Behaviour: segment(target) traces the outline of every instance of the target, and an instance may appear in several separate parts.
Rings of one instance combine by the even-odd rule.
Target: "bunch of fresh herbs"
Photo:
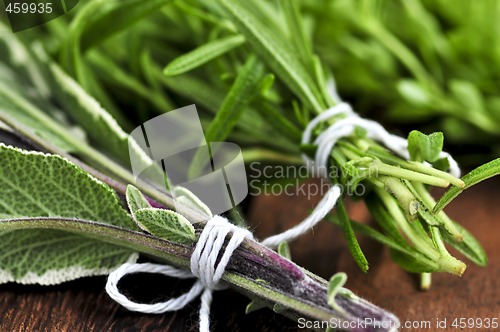
[[[0,61],[0,117],[6,127],[31,145],[51,155],[23,151],[5,146],[1,147],[3,190],[1,204],[5,259],[0,262],[5,281],[40,282],[54,283],[91,274],[105,274],[121,263],[135,258],[134,252],[142,252],[172,264],[187,268],[193,242],[200,227],[197,211],[187,209],[182,218],[162,208],[173,207],[172,198],[157,191],[146,183],[136,183],[138,190],[126,185],[136,182],[128,167],[128,144],[149,163],[148,156],[129,140],[125,130],[157,114],[194,102],[202,111],[207,141],[231,140],[241,144],[246,162],[259,160],[298,165],[300,153],[315,154],[315,146],[300,146],[301,132],[311,119],[336,103],[327,88],[328,75],[310,37],[311,20],[303,19],[297,1],[270,2],[257,0],[245,2],[222,0],[211,2],[183,1],[95,0],[82,5],[74,15],[52,21],[42,28],[25,31],[22,42],[3,27],[0,36],[0,49],[5,56]],[[438,157],[443,145],[443,135],[413,132],[408,136],[411,162],[399,158],[359,130],[355,135],[341,140],[332,151],[329,164],[341,170],[340,176],[328,179],[347,188],[363,185],[370,189],[363,197],[379,227],[373,227],[350,220],[342,201],[330,220],[340,226],[355,261],[364,272],[369,266],[354,232],[366,234],[389,247],[396,262],[409,271],[422,273],[443,272],[461,275],[467,266],[448,252],[446,244],[454,247],[473,262],[482,266],[488,261],[480,245],[470,233],[440,210],[464,189],[499,172],[500,161],[495,160],[458,179],[445,172],[449,165]],[[297,289],[298,283],[311,275],[258,244],[245,242],[224,279],[258,300],[253,304],[262,302],[293,317],[304,316],[310,319],[327,319],[334,316],[352,320],[367,304],[346,291],[338,291],[340,277],[332,278],[329,295],[339,303],[352,300],[360,309],[352,317],[332,300],[319,303],[312,299],[326,298],[326,283],[313,275],[306,288]],[[451,188],[436,204],[427,186],[447,187]],[[261,270],[244,258],[263,255],[265,269]],[[390,317],[372,308],[369,313],[383,319]],[[290,281],[280,285],[261,281],[281,279]],[[120,198],[128,200],[128,211],[121,205]],[[42,250],[38,247],[39,240],[47,241]],[[424,286],[428,286],[428,274],[424,274]],[[325,127],[316,129],[317,136]]]

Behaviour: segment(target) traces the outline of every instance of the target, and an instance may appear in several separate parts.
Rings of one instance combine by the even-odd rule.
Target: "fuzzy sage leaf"
[[[141,229],[146,230],[142,225],[142,224],[138,222],[135,213],[140,209],[151,208],[151,206],[140,190],[135,187],[131,185],[128,185],[126,191],[126,199],[128,207],[132,217],[136,223]]]
[[[290,248],[287,242],[285,241],[284,241],[280,243],[277,248],[277,251],[279,255],[288,259],[291,259],[291,253]]]
[[[337,304],[336,303],[335,298],[342,288],[347,280],[347,276],[346,274],[342,272],[337,272],[339,273],[334,274],[329,281],[328,288],[327,297],[327,301],[330,306],[336,309],[339,309]]]
[[[209,207],[204,203],[195,195],[190,191],[188,189],[181,186],[175,186],[172,192],[175,198],[176,204],[178,203],[186,207],[198,212],[204,216],[210,219],[213,215]]]
[[[0,144],[0,218],[7,219],[34,217],[60,217],[84,219],[135,230],[136,228],[130,217],[122,207],[114,191],[104,184],[69,162],[58,156],[26,151]],[[124,262],[135,260],[137,256],[131,250],[82,236],[57,230],[39,229],[0,232],[0,249],[2,256],[0,263],[0,282],[14,281],[24,283],[54,284],[86,276],[107,274]]]
[[[144,208],[135,211],[135,216],[137,223],[141,225],[141,228],[145,230],[151,234],[164,239],[178,243],[185,244],[192,244],[196,239],[194,227],[192,225],[185,217],[173,211],[169,210],[153,208]]]

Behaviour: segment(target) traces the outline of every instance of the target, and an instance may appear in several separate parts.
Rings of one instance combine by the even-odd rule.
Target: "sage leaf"
[[[122,207],[116,193],[106,185],[66,160],[58,156],[22,150],[0,144],[0,210],[0,219],[12,219],[30,217],[60,217],[84,219],[135,230],[136,228],[130,217]],[[107,274],[123,263],[136,260],[137,256],[133,251],[86,237],[57,230],[44,229],[32,230],[0,231],[0,283],[13,281],[25,283],[54,284],[86,276]]]
[[[253,300],[250,302],[249,302],[245,309],[245,314],[247,314],[247,315],[253,312],[267,307],[263,301]]]
[[[471,187],[476,184],[482,181],[497,175],[500,174],[500,157],[475,169],[462,177],[462,181],[466,184],[463,188],[453,186],[441,197],[434,207],[433,212],[436,213],[440,211],[447,205],[455,198],[466,189]]]
[[[75,152],[79,151],[78,141],[79,145],[86,140],[85,135],[80,129],[78,133],[58,109],[48,101],[50,94],[50,88],[39,62],[25,45],[0,22],[0,49],[3,53],[0,62],[0,119],[11,118],[28,126],[40,137],[50,141],[59,148],[67,152]],[[74,138],[79,135],[78,139]]]
[[[117,33],[130,27],[141,18],[153,13],[172,0],[153,0],[149,1],[133,0],[97,0],[91,2],[79,10],[73,19],[71,24],[65,35],[65,39],[61,44],[59,56],[61,65],[88,91],[94,95],[100,97],[101,102],[110,101],[105,93],[103,88],[93,75],[84,58],[85,51]],[[117,115],[121,113],[114,110],[111,103],[107,102],[106,104],[109,109],[113,108],[113,114]]]
[[[49,141],[61,149],[67,152],[79,152],[80,148],[76,142],[75,136],[60,123],[51,118],[36,106],[35,102],[28,99],[21,93],[15,90],[10,86],[4,83],[0,79],[0,118],[6,122],[10,118],[22,123],[35,132],[37,136]],[[81,136],[80,140],[81,144],[85,142],[84,136]],[[54,114],[58,110],[54,110]]]
[[[272,309],[273,311],[279,314],[283,313],[286,309],[286,306],[283,305],[279,303],[278,303],[274,304],[274,305]]]
[[[329,281],[327,295],[327,301],[330,306],[334,308],[338,308],[337,303],[336,305],[335,298],[336,296],[344,285],[347,280],[347,275],[343,272],[338,272],[331,277]]]
[[[232,50],[245,43],[245,38],[241,35],[233,35],[211,41],[173,60],[164,68],[163,73],[168,76],[173,76],[185,73],[198,67]]]
[[[174,242],[184,244],[192,244],[196,239],[194,227],[187,219],[178,213],[170,210],[151,208],[143,208],[145,209],[140,209],[135,212],[135,216],[137,220],[147,232],[155,236]]]
[[[186,207],[194,210],[200,213],[208,218],[212,218],[212,213],[209,207],[204,203],[195,195],[190,191],[188,189],[181,186],[175,186],[172,192],[175,198],[176,204],[178,203]]]
[[[291,255],[290,248],[287,242],[285,241],[284,241],[278,244],[277,251],[279,255],[288,259],[291,259]]]
[[[111,115],[72,78],[50,59],[41,46],[29,50],[16,38],[7,33],[0,38],[0,48],[4,42],[11,57],[15,54],[22,54],[24,66],[19,68],[20,72],[27,71],[25,77],[20,81],[17,74],[8,68],[3,71],[1,65],[4,59],[0,60],[0,119],[9,117],[30,128],[37,136],[55,145],[66,152],[77,152],[93,160],[94,154],[86,140],[87,135],[98,145],[125,163],[130,162],[129,148],[138,156],[137,160],[142,160],[148,168],[152,163],[144,151],[122,129]],[[71,122],[78,123],[79,127],[74,127]],[[7,58],[10,67],[13,59]],[[2,82],[8,82],[14,83],[8,85]],[[30,91],[35,91],[35,98]],[[44,84],[39,83],[40,78]],[[4,30],[0,25],[0,31]]]
[[[146,230],[142,225],[142,224],[137,221],[135,214],[139,209],[151,208],[151,206],[140,190],[135,187],[131,185],[128,185],[126,191],[126,199],[128,207],[132,217],[136,223],[141,229]]]
[[[2,68],[0,77],[5,75],[7,71],[10,71],[10,77],[2,77],[5,78],[10,78],[9,82],[15,86],[15,82],[19,81],[20,85],[30,86],[32,94],[42,98],[49,94],[49,87],[43,76],[41,69],[31,56],[30,52],[26,46],[17,38],[16,34],[11,33],[9,28],[0,20],[0,48],[2,51],[2,56],[0,59],[0,63],[4,63],[6,66]]]

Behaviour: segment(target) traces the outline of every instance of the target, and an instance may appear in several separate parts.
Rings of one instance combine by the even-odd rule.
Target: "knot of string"
[[[209,332],[210,323],[209,318],[213,290],[219,290],[226,287],[220,281],[232,255],[245,238],[254,241],[252,232],[232,224],[224,217],[216,215],[207,222],[200,236],[190,260],[190,272],[177,269],[171,266],[148,263],[138,264],[125,263],[109,275],[105,289],[111,298],[129,310],[147,313],[161,313],[180,310],[201,294],[201,303],[199,319],[201,332]],[[357,127],[364,129],[367,137],[378,141],[402,158],[409,159],[407,139],[389,133],[377,122],[359,117],[347,103],[340,102],[336,106],[332,107],[319,115],[308,124],[303,133],[302,144],[313,144],[317,146],[314,165],[322,175],[326,177],[325,171],[328,165],[328,159],[335,144],[342,138],[352,135]],[[152,304],[137,303],[130,300],[118,290],[118,283],[122,277],[134,273],[156,273],[180,279],[198,278],[188,292],[176,298],[163,302]],[[276,248],[282,241],[291,241],[310,230],[328,214],[335,206],[342,193],[341,185],[332,185],[311,214],[299,224],[279,234],[267,238],[260,243],[270,248]],[[460,170],[456,161],[447,152],[440,152],[440,158],[447,158],[450,166],[449,172],[456,177],[460,177]],[[339,117],[312,141],[314,130],[320,123]],[[302,155],[307,164],[311,162],[307,156]],[[226,236],[231,237],[224,249]],[[218,265],[217,260],[223,250]]]
[[[200,313],[200,331],[209,331],[209,316],[212,297],[212,290],[219,290],[226,287],[219,283],[233,253],[245,238],[253,239],[252,232],[230,223],[226,218],[216,215],[209,220],[201,233],[190,260],[191,272],[177,269],[171,266],[148,263],[138,264],[125,263],[110,274],[105,288],[111,298],[129,310],[147,313],[161,313],[180,310],[202,293]],[[118,284],[121,278],[126,274],[139,273],[156,273],[180,279],[194,278],[198,279],[187,293],[167,301],[152,304],[134,303],[119,291]],[[224,249],[225,237],[231,233],[231,237]],[[222,250],[223,252],[218,264],[216,264]]]

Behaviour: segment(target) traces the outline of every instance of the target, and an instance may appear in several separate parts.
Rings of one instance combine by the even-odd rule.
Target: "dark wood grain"
[[[416,276],[404,272],[391,261],[387,251],[378,244],[366,238],[361,238],[361,245],[370,263],[369,274],[363,274],[354,263],[344,244],[340,231],[331,225],[325,223],[316,227],[313,232],[292,243],[292,256],[297,263],[326,278],[338,271],[345,271],[349,274],[348,287],[360,295],[398,315],[402,321],[430,321],[435,332],[435,320],[447,318],[448,328],[453,319],[463,317],[500,317],[500,227],[499,180],[493,180],[469,189],[447,208],[448,213],[471,231],[485,247],[490,259],[488,268],[480,268],[471,264],[462,278],[446,274],[433,274],[433,288],[429,291],[418,291]],[[9,284],[0,286],[0,331],[197,331],[197,312],[199,301],[178,312],[159,315],[147,315],[129,312],[110,300],[104,290],[105,278],[97,277],[74,281],[58,286],[46,287]],[[245,315],[244,310],[249,300],[233,291],[229,290],[215,293],[212,309],[212,331],[297,331],[296,324],[266,309]],[[302,219],[318,201],[319,196],[309,200],[300,196],[264,196],[254,199],[250,211],[252,225],[258,238],[284,230]],[[189,282],[149,275],[137,275],[126,278],[123,285],[134,298],[144,301],[160,300],[179,293],[189,287]],[[369,214],[361,203],[349,203],[349,212],[355,220],[370,222]]]

